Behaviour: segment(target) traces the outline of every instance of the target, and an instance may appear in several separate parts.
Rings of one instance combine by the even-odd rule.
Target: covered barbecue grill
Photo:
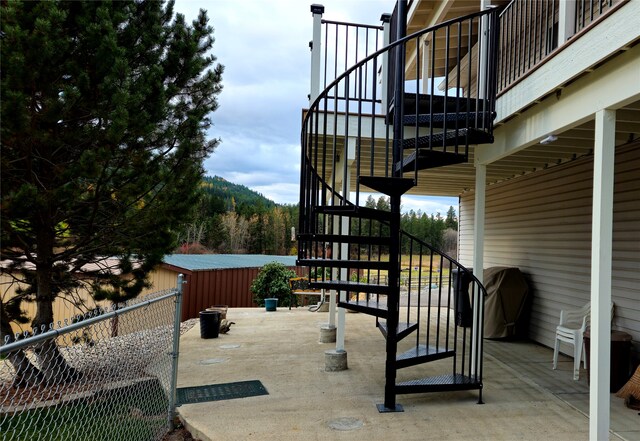
[[[485,301],[484,332],[484,338],[518,338],[526,336],[528,320],[525,307],[529,293],[528,286],[524,277],[518,268],[500,267],[492,267],[484,270],[484,283],[487,294]]]

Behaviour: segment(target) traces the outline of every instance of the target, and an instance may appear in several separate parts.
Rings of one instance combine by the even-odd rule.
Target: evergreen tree
[[[446,228],[449,228],[457,231],[458,229],[458,223],[455,209],[451,205],[448,211],[446,217],[445,224]]]
[[[32,326],[47,325],[53,321],[53,299],[67,295],[81,283],[90,283],[95,300],[124,301],[137,295],[144,288],[147,273],[175,246],[175,232],[197,201],[197,188],[202,177],[202,160],[213,151],[218,141],[204,138],[211,125],[210,114],[216,109],[223,68],[209,52],[213,46],[213,30],[204,11],[189,25],[181,14],[173,15],[173,2],[137,1],[96,2],[92,1],[23,2],[10,0],[2,3],[1,140],[2,144],[1,259],[6,262],[2,272],[21,275],[27,287],[18,293],[21,300],[35,301],[38,309]],[[19,308],[2,308],[2,337],[9,331],[6,320],[19,315]],[[115,266],[104,267],[104,257],[115,258]]]
[[[248,252],[252,254],[261,254],[266,250],[270,228],[267,215],[254,214],[253,216],[248,217],[249,221],[249,227]]]

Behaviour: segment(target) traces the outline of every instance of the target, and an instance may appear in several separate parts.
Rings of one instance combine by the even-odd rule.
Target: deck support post
[[[334,173],[336,173],[335,185],[341,184],[341,195],[346,201],[350,201],[351,175],[350,171],[355,159],[357,140],[355,137],[348,137]],[[337,309],[337,323],[336,350],[345,352],[345,332],[346,318],[345,309],[341,307]],[[334,217],[333,227],[334,229],[333,234],[350,235],[350,223],[349,218],[343,216],[341,217]],[[334,243],[332,251],[334,259],[349,260],[349,243],[344,243],[340,244]],[[348,280],[349,275],[347,268],[335,269],[334,267],[333,272],[339,272],[339,280]],[[347,292],[342,289],[339,293],[339,301],[347,301]],[[335,281],[337,274],[332,274],[332,277]],[[336,221],[341,218],[340,224]]]
[[[595,113],[594,167],[592,224],[591,263],[591,336],[590,385],[589,436],[592,441],[609,439],[610,411],[610,367],[611,291],[613,209],[615,146],[615,134],[616,112],[610,109],[603,109]]]
[[[386,50],[382,56],[382,65],[380,82],[381,84],[381,113],[384,114],[388,109],[388,86],[389,58],[389,54]],[[390,42],[390,26],[391,14],[383,14],[381,18],[383,29],[383,47],[386,47]]]
[[[313,28],[312,41],[309,43],[311,51],[311,66],[310,85],[309,104],[313,103],[320,93],[321,59],[321,21],[324,10],[324,6],[316,4],[311,4],[311,10],[313,17]]]
[[[485,225],[486,182],[487,165],[476,163],[475,197],[474,238],[473,259],[472,268],[477,279],[483,284],[484,229]],[[479,321],[483,315],[480,309],[484,307],[484,303],[481,298],[481,295],[476,295],[473,299],[472,310],[477,312],[473,314],[472,335],[472,351],[471,366],[472,372],[476,372],[478,367],[478,354],[482,354],[482,340],[478,337],[482,334],[480,327],[484,325]]]
[[[576,6],[576,0],[566,0],[559,2],[558,37],[558,47],[564,44],[575,34]]]

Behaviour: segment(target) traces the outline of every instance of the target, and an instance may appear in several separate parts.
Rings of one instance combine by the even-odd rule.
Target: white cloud
[[[435,216],[438,212],[444,219],[451,206],[456,211],[456,215],[458,215],[458,207],[459,203],[457,197],[435,197],[413,196],[404,196],[402,200],[402,212],[404,213],[412,210],[416,213],[420,211],[429,215],[433,214]]]
[[[213,126],[209,132],[210,138],[220,138],[222,143],[205,163],[207,174],[220,176],[234,183],[244,185],[279,203],[298,203],[299,189],[301,111],[308,103],[310,64],[310,54],[308,44],[312,37],[312,16],[309,5],[314,1],[283,0],[177,0],[174,10],[185,15],[188,21],[195,19],[200,8],[207,10],[210,23],[214,28],[213,53],[225,68],[223,76],[223,90],[219,98],[219,108],[212,116]],[[380,14],[393,11],[395,0],[319,0],[326,7],[323,18],[354,23],[379,24]],[[439,212],[444,216],[452,204],[457,211],[457,199],[405,197],[403,201],[403,211],[420,210],[429,214]]]

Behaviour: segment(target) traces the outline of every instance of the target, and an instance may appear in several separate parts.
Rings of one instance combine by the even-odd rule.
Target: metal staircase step
[[[297,236],[298,240],[305,241],[320,242],[325,243],[329,242],[368,245],[390,246],[390,237],[386,236],[361,236],[343,235],[321,234],[310,234],[300,234]]]
[[[388,270],[389,266],[389,261],[348,260],[328,259],[314,258],[312,259],[301,259],[297,260],[297,265],[302,266],[336,268],[354,268],[361,269],[384,270]]]
[[[394,389],[396,394],[426,393],[427,392],[454,391],[482,389],[482,382],[476,379],[460,374],[449,374],[418,379],[397,383]]]
[[[403,322],[398,324],[396,335],[397,341],[400,341],[413,332],[418,328],[418,323],[411,323]],[[377,322],[377,325],[384,337],[387,338],[388,333],[387,322]]]
[[[496,112],[468,112],[454,112],[450,113],[416,114],[405,115],[403,119],[404,124],[409,126],[432,127],[436,127],[441,128],[446,126],[450,130],[456,128],[456,123],[458,123],[458,127],[481,126],[486,122],[493,121],[496,116]]]
[[[349,206],[318,206],[314,207],[314,211],[319,214],[326,214],[359,218],[389,221],[391,217],[391,212],[364,207],[347,205]]]
[[[318,280],[310,283],[310,287],[314,289],[327,289],[342,290],[352,292],[361,292],[373,294],[387,294],[389,290],[388,285],[383,285],[348,281],[334,280]]]
[[[359,183],[376,191],[391,196],[400,196],[407,192],[410,189],[415,186],[415,180],[407,178],[387,177],[365,176],[359,176]]]
[[[398,170],[402,170],[402,172],[410,172],[414,171],[417,161],[417,170],[421,170],[449,165],[458,164],[467,162],[467,157],[463,154],[448,152],[443,152],[435,150],[421,149],[416,152],[415,151],[403,159],[402,163],[398,163],[395,168]]]
[[[398,369],[425,363],[446,358],[453,357],[455,354],[455,350],[448,348],[423,345],[418,345],[396,356],[396,366]]]
[[[381,303],[375,300],[359,300],[361,301],[338,302],[338,306],[346,309],[386,319],[388,315],[386,303]]]
[[[472,98],[450,96],[425,94],[404,93],[404,112],[406,115],[411,114],[416,114],[416,98],[418,101],[417,113],[421,114],[434,113],[444,113],[445,107],[448,113],[462,112],[469,111],[474,113],[476,109],[483,110],[489,109],[489,105],[487,100]]]
[[[401,145],[403,149],[428,148],[432,149],[447,146],[465,146],[468,140],[469,145],[493,143],[493,136],[483,131],[472,128],[461,128],[458,130],[448,130],[444,132],[434,133],[431,135],[407,138],[402,140]]]

